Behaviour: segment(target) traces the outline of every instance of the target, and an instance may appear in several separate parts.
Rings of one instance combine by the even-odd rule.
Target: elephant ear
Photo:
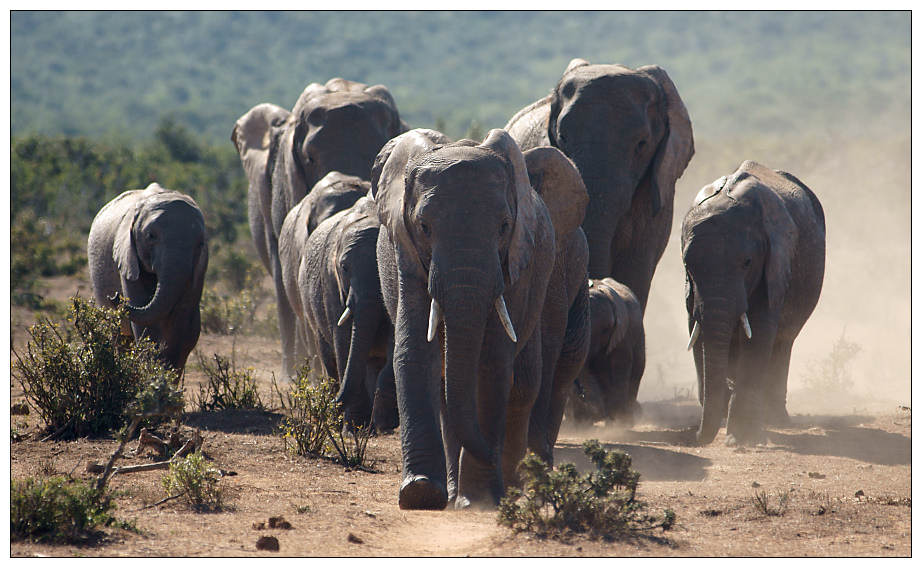
[[[658,83],[665,96],[666,107],[667,131],[653,158],[651,182],[650,186],[652,211],[654,218],[658,215],[660,210],[674,198],[676,180],[680,178],[695,152],[691,121],[686,108],[675,86],[665,70],[654,64],[637,69]]]
[[[415,249],[405,222],[405,211],[408,196],[407,177],[408,164],[417,157],[451,141],[438,131],[425,129],[415,129],[389,140],[377,155],[371,174],[371,194],[375,201],[379,221],[388,233],[392,243],[402,251],[415,255]]]
[[[582,223],[589,200],[588,193],[577,169],[570,159],[557,148],[546,146],[525,151],[524,156],[531,187],[541,196],[550,214],[557,242],[557,250],[563,250],[561,240],[572,233]]]
[[[569,63],[563,74],[563,77],[569,73],[573,70],[579,67],[591,65],[587,60],[580,58],[573,58]]]
[[[289,210],[307,195],[308,189],[306,178],[298,154],[298,148],[306,135],[307,126],[300,124],[290,125],[281,135],[279,139],[278,153],[272,180],[273,189],[278,191],[288,199],[287,208]]]
[[[754,161],[745,161],[737,171],[745,173],[736,177],[738,182],[743,180],[746,172],[762,182],[750,187],[749,192],[754,192],[761,212],[763,234],[766,236],[769,248],[764,270],[768,292],[769,308],[773,311],[781,308],[791,276],[791,262],[796,250],[798,238],[798,230],[782,199],[773,188],[783,183],[791,183],[788,179]]]
[[[289,111],[275,105],[267,103],[258,104],[237,120],[231,138],[238,152],[248,180],[251,187],[255,188],[260,186],[260,181],[266,177],[272,128],[282,125],[290,115]]]
[[[125,213],[115,233],[112,255],[121,274],[127,281],[136,281],[140,275],[138,255],[134,240],[133,229],[135,221],[140,211],[140,202]]]
[[[516,283],[521,273],[528,265],[535,247],[535,238],[538,228],[538,205],[539,199],[530,185],[525,158],[515,141],[503,129],[492,129],[479,147],[490,150],[507,159],[512,168],[513,195],[515,210],[515,218],[507,256],[507,263],[510,287]]]

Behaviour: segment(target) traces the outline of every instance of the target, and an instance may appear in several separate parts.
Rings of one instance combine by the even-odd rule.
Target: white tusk
[[[687,347],[687,351],[691,350],[697,341],[700,334],[700,329],[699,322],[695,321]]]
[[[343,312],[337,324],[338,326],[342,326],[347,322],[351,315],[351,309],[347,306]]]
[[[442,312],[435,299],[432,299],[430,313],[427,336],[427,341],[432,342],[435,336],[437,328],[442,319]]]
[[[495,303],[496,310],[505,329],[508,335],[513,342],[517,342],[517,337],[515,333],[514,328],[508,313],[503,297],[501,295]]]
[[[752,332],[748,318],[745,312],[741,317],[741,322],[743,326],[746,335],[749,340],[752,336]]]

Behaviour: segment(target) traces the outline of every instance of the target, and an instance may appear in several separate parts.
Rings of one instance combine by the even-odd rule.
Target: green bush
[[[116,507],[106,489],[97,489],[91,484],[62,476],[57,476],[46,479],[27,478],[20,480],[11,479],[10,509],[11,517],[11,538],[55,542],[80,542],[92,537],[97,528],[111,524],[116,519],[110,514]]]
[[[295,384],[287,396],[287,402],[284,406],[288,409],[288,414],[282,422],[282,429],[287,451],[292,455],[305,456],[320,456],[324,454],[331,434],[341,427],[341,413],[335,401],[338,389],[335,379],[326,377],[316,386],[311,383],[309,366],[305,365],[298,368]]]
[[[524,490],[511,489],[501,503],[498,522],[516,532],[532,532],[540,536],[560,538],[572,533],[583,533],[593,538],[612,538],[627,531],[657,528],[670,529],[675,523],[675,513],[668,508],[660,518],[642,513],[646,504],[635,499],[640,474],[630,469],[632,457],[621,451],[605,451],[595,439],[583,443],[583,451],[596,466],[596,471],[581,476],[572,463],[561,464],[556,472],[532,453],[520,462],[518,469],[524,483]]]
[[[264,409],[265,407],[259,395],[253,367],[247,367],[241,371],[237,369],[234,357],[228,358],[213,354],[213,365],[197,349],[195,353],[199,367],[203,372],[209,381],[204,385],[199,385],[199,393],[195,401],[198,411],[203,412],[231,409]]]
[[[22,386],[25,396],[38,412],[50,432],[58,438],[102,435],[122,427],[130,418],[126,409],[144,388],[154,382],[174,383],[175,372],[165,367],[158,358],[160,348],[148,340],[133,341],[121,334],[121,322],[126,315],[123,309],[114,310],[98,308],[91,302],[73,297],[67,323],[61,326],[44,318],[29,329],[30,339],[24,356],[14,352],[17,359],[13,365],[13,374]]]
[[[219,471],[208,466],[201,452],[195,452],[186,457],[175,460],[170,463],[169,473],[163,477],[161,481],[164,488],[171,496],[185,496],[193,507],[203,509],[215,509],[220,507],[223,501],[223,495],[221,490],[218,486],[221,476]]]

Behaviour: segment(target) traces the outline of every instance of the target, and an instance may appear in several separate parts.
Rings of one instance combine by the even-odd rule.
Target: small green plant
[[[341,464],[348,468],[354,469],[373,470],[376,460],[369,461],[366,450],[368,442],[374,433],[372,426],[360,426],[345,434],[341,428],[331,429],[329,440],[338,457]]]
[[[751,496],[750,500],[754,508],[758,511],[767,516],[780,516],[784,514],[790,501],[791,491],[785,491],[778,494],[778,507],[772,505],[770,496],[763,489]]]
[[[89,483],[63,476],[56,476],[44,479],[28,478],[19,480],[11,479],[10,507],[11,519],[11,537],[15,539],[26,539],[38,542],[65,542],[72,543],[85,541],[91,538],[98,528],[112,524],[115,520],[111,513],[116,508],[111,496],[105,489],[98,489]]]
[[[546,464],[532,453],[520,462],[518,469],[524,483],[524,490],[511,489],[501,502],[498,522],[516,532],[529,531],[543,537],[563,538],[572,533],[582,533],[594,538],[612,538],[627,531],[657,529],[669,530],[675,524],[675,513],[667,508],[662,517],[644,514],[645,503],[635,499],[640,476],[637,472],[630,469],[631,459],[629,455],[618,450],[606,451],[597,440],[589,440],[583,443],[583,451],[597,467],[595,471],[581,476],[572,462],[561,464],[557,471],[550,470]]]
[[[303,364],[297,371],[294,387],[288,393],[286,407],[289,413],[281,424],[287,451],[292,455],[305,456],[318,456],[323,455],[332,432],[338,429],[341,423],[340,411],[335,401],[338,389],[335,379],[326,377],[316,386],[311,383],[309,366]]]
[[[195,401],[198,411],[205,412],[232,409],[264,409],[265,407],[259,395],[253,367],[247,367],[238,371],[234,354],[229,358],[223,357],[217,354],[213,354],[213,363],[208,361],[197,349],[195,353],[199,368],[203,371],[209,381],[204,385],[199,385],[199,393]]]
[[[851,377],[851,364],[862,350],[860,345],[846,339],[843,331],[841,336],[836,340],[830,353],[824,358],[820,360],[815,359],[808,362],[806,371],[803,375],[806,388],[819,394],[825,395],[831,393],[837,393],[842,394],[846,393],[855,385]]]
[[[17,360],[13,365],[13,371],[32,407],[36,409],[53,437],[58,438],[103,435],[124,425],[128,418],[126,407],[144,387],[152,382],[172,383],[175,379],[175,372],[165,367],[158,358],[159,347],[146,339],[134,341],[121,334],[121,323],[126,314],[123,308],[115,310],[98,308],[91,302],[75,297],[69,310],[66,324],[60,325],[43,318],[29,329],[30,337],[24,356],[14,351]]]
[[[195,452],[186,457],[175,460],[170,463],[169,473],[162,478],[162,484],[167,493],[174,497],[182,495],[186,497],[191,505],[199,509],[212,510],[219,508],[223,500],[223,495],[221,490],[218,486],[221,476],[219,471],[208,466],[201,452]]]

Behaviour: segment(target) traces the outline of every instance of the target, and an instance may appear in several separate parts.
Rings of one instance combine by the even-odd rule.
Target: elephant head
[[[135,205],[123,217],[115,232],[112,255],[127,290],[132,290],[125,305],[129,319],[136,327],[135,336],[140,335],[142,327],[146,336],[166,344],[165,357],[174,368],[182,369],[187,354],[181,355],[179,346],[167,335],[175,331],[161,323],[168,318],[188,316],[190,309],[197,312],[208,256],[204,218],[196,203],[189,197],[153,183],[139,195]],[[194,302],[180,303],[181,296],[196,296]]]
[[[414,311],[428,305],[429,317],[426,336],[401,339],[401,314],[408,310],[398,308],[395,372],[403,350],[424,349],[417,344],[444,338],[444,388],[448,428],[467,454],[479,461],[483,468],[498,472],[502,435],[502,419],[512,377],[512,360],[537,323],[537,314],[532,320],[524,313],[522,292],[535,268],[533,256],[544,254],[544,265],[553,258],[553,233],[546,208],[530,186],[523,154],[505,131],[493,129],[481,144],[465,139],[454,144],[437,132],[415,129],[389,142],[379,155],[371,177],[380,220],[395,250],[397,267],[403,279],[420,283],[413,299],[401,294],[400,302],[417,302]],[[398,394],[415,400],[401,402],[401,429],[414,430],[416,409],[437,399],[415,383],[401,395],[401,380],[417,380],[397,373]],[[481,425],[498,423],[487,435]],[[543,301],[544,286],[532,293]],[[490,369],[494,376],[482,377],[482,369]],[[405,476],[413,474],[412,463],[405,468]],[[404,437],[404,455],[411,454]]]
[[[285,209],[273,213],[273,222],[280,226],[285,214],[306,195],[309,189],[329,172],[336,171],[368,180],[376,155],[387,141],[406,130],[406,125],[401,121],[397,107],[388,89],[380,84],[369,87],[364,84],[335,78],[322,85],[315,83],[308,86],[301,95],[286,122],[284,131],[279,138],[278,153],[272,179],[273,192],[278,194],[273,200],[273,209]]]
[[[787,288],[791,281],[792,262],[798,242],[798,230],[782,199],[760,179],[760,173],[779,175],[749,161],[729,177],[723,177],[701,190],[683,222],[681,239],[683,259],[686,270],[686,301],[691,337],[688,349],[694,348],[699,370],[699,396],[703,405],[702,419],[697,436],[700,443],[709,443],[716,435],[727,407],[727,378],[739,372],[731,362],[741,342],[767,340],[753,336],[760,333],[773,335],[768,341],[769,351]],[[748,314],[755,309],[761,314],[758,327],[751,326]]]
[[[629,288],[610,278],[600,280],[591,280],[589,297],[591,330],[589,354],[586,365],[589,372],[596,380],[600,393],[600,404],[603,410],[602,418],[614,418],[626,420],[630,424],[639,406],[636,402],[636,385],[632,384],[634,380],[639,378],[633,369],[635,357],[640,357],[642,353],[632,351],[634,343],[641,339],[641,351],[643,337],[642,316],[637,298]]]
[[[589,192],[589,205],[582,225],[590,248],[589,273],[591,277],[602,278],[613,275],[611,255],[616,232],[638,194],[643,194],[651,209],[644,214],[656,218],[668,203],[670,216],[676,180],[680,177],[694,152],[691,123],[685,107],[672,81],[664,70],[654,64],[634,70],[620,65],[592,65],[581,59],[574,59],[569,65],[551,95],[547,134],[550,144],[562,150],[576,165]]]

